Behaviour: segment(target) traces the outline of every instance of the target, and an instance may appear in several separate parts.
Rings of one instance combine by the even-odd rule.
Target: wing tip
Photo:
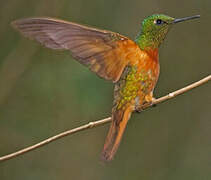
[[[17,29],[17,21],[19,20],[15,20],[11,22],[10,25],[15,29]]]
[[[17,19],[19,20],[15,20],[10,23],[11,27],[13,28],[25,37],[29,38],[29,39],[33,40],[34,39],[28,36],[24,33],[24,28],[20,26],[25,23],[24,22],[25,19]]]
[[[23,25],[27,19],[17,19],[19,20],[15,20],[10,23],[11,26],[15,29],[21,32],[21,28],[22,30],[21,25]]]
[[[23,32],[22,33],[22,28],[20,27],[22,19],[21,21],[21,19],[19,20],[15,20],[10,23],[11,27],[17,31],[25,36]]]

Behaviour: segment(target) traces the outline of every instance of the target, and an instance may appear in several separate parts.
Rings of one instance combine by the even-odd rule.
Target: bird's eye
[[[153,22],[157,25],[160,25],[164,23],[165,22],[160,19],[158,19]]]

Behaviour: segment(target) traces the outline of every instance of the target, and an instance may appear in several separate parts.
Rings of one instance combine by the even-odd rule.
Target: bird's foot
[[[136,107],[135,106],[135,111],[139,113],[143,111],[147,108],[151,106],[151,107],[155,107],[158,105],[154,104],[154,101],[157,99],[153,97],[150,97],[149,100],[147,96],[145,99],[145,102],[143,104]]]

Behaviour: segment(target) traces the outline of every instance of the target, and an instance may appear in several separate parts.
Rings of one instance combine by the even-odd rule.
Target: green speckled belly
[[[140,105],[140,102],[144,102],[145,96],[151,92],[153,88],[152,85],[153,80],[151,70],[146,71],[142,69],[143,70],[138,70],[136,66],[130,67],[132,66],[127,66],[120,80],[116,85],[115,83],[114,96],[114,106],[117,110],[119,109],[123,109],[129,105],[133,105],[134,107]]]

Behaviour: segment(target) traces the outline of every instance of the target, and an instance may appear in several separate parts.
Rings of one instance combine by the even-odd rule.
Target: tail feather
[[[105,142],[103,150],[101,156],[102,160],[107,161],[108,161],[112,160],[118,148],[123,134],[126,127],[127,123],[130,118],[131,112],[132,112],[132,108],[130,106],[126,108],[124,109],[126,110],[118,110],[113,112],[112,116],[112,120],[110,128]]]

